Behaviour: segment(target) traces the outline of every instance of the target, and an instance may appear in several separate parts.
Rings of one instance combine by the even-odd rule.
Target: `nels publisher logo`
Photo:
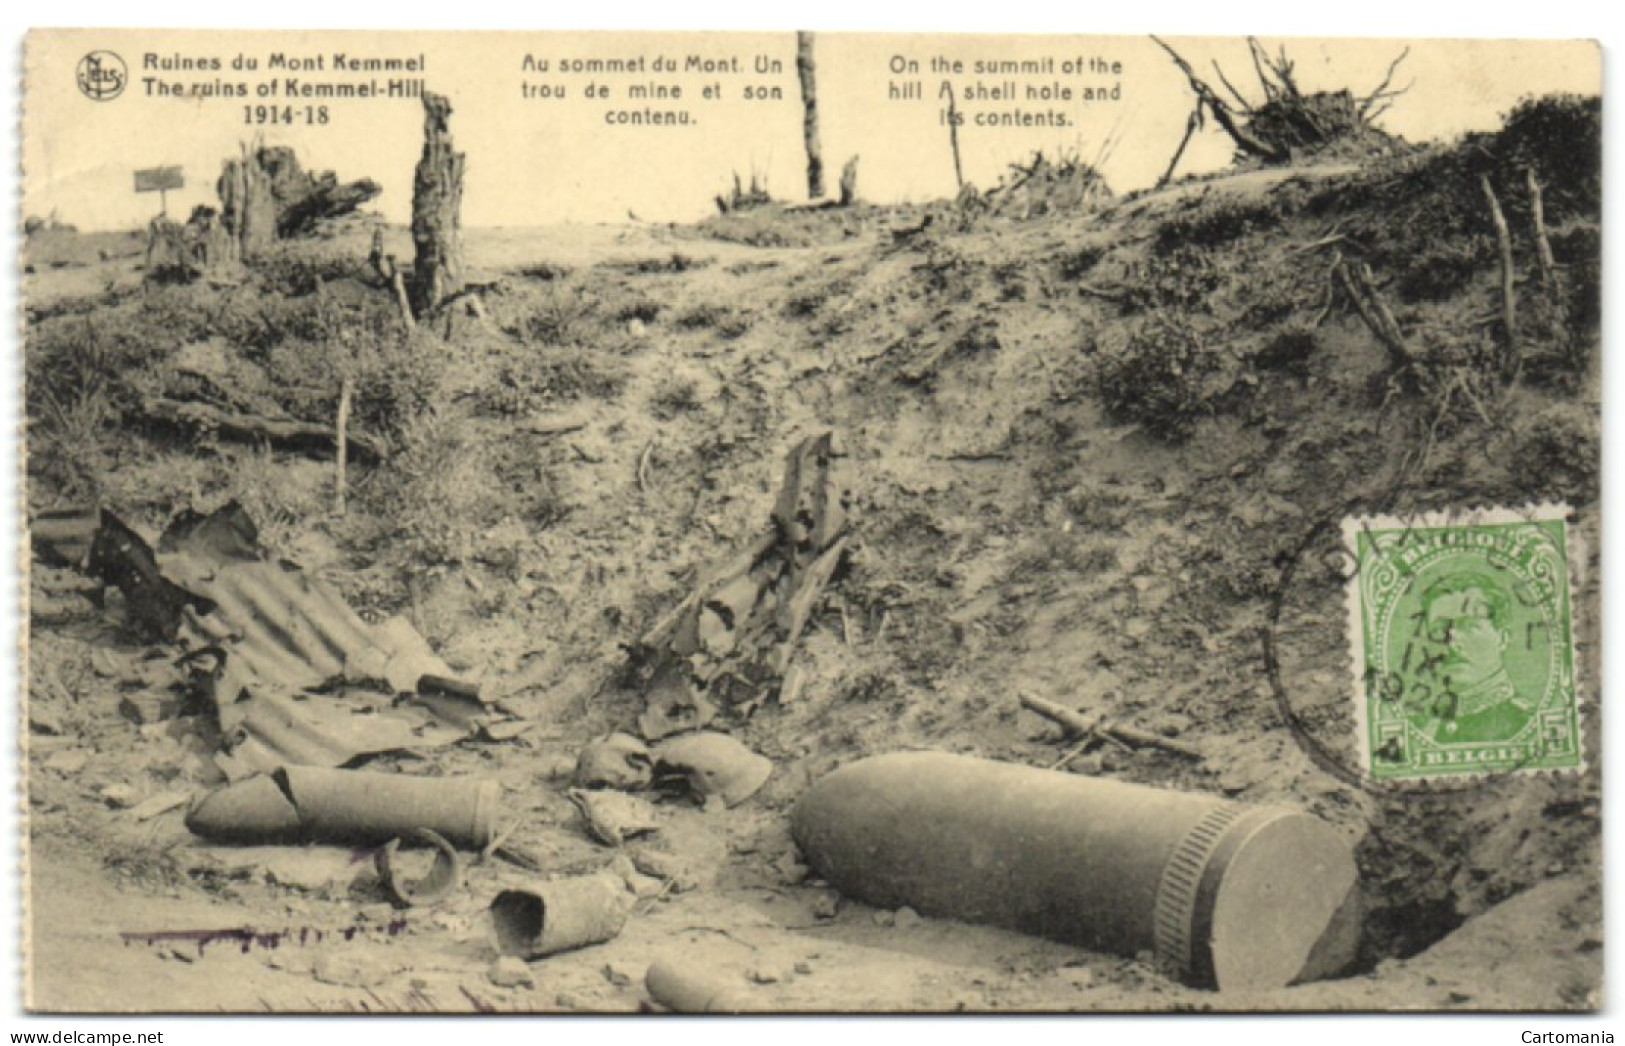
[[[82,93],[94,101],[109,101],[122,94],[128,79],[127,68],[122,58],[114,52],[103,50],[89,52],[81,58],[76,69],[77,84]]]

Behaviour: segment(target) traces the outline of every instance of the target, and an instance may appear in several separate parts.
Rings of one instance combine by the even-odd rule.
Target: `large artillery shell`
[[[1356,871],[1350,842],[1328,824],[1293,808],[1244,806],[1213,797],[1151,788],[940,753],[902,753],[861,760],[829,775],[804,794],[793,816],[792,834],[814,868],[842,892],[883,908],[910,906],[925,914],[1000,926],[1130,956],[1151,950],[1164,968],[1189,983],[1226,989],[1266,989],[1334,974],[1353,961],[1360,931]]]
[[[597,874],[546,882],[524,889],[503,891],[497,895],[490,908],[500,953],[531,959],[607,941],[620,933],[636,898],[620,875],[608,871]]]
[[[730,1014],[743,1012],[751,1008],[749,999],[745,994],[711,974],[686,967],[669,960],[661,960],[649,965],[645,977],[645,987],[652,1000],[673,1012],[693,1014]]]
[[[187,814],[187,827],[198,835],[227,842],[256,843],[301,842],[344,842],[379,845],[420,828],[429,828],[455,844],[478,850],[490,842],[500,791],[496,782],[473,779],[420,777],[314,767],[292,766],[237,782],[208,795]]]

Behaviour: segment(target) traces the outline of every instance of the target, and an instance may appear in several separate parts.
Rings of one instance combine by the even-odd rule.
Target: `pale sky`
[[[24,214],[57,214],[85,229],[132,227],[157,212],[157,198],[133,193],[133,170],[180,164],[189,184],[170,198],[171,213],[183,216],[194,203],[212,203],[221,161],[258,132],[271,144],[294,144],[305,165],[381,182],[385,191],[373,205],[394,222],[409,218],[412,173],[421,143],[421,108],[412,99],[330,100],[327,125],[248,124],[244,112],[260,98],[151,98],[141,77],[208,83],[283,80],[267,68],[271,54],[322,56],[327,68],[304,79],[350,83],[418,73],[333,74],[331,54],[407,58],[425,54],[427,86],[453,99],[452,133],[468,157],[463,220],[467,226],[528,226],[564,221],[691,220],[705,216],[734,173],[759,173],[778,197],[804,196],[801,109],[793,33],[235,33],[74,30],[31,35],[26,54]],[[830,191],[846,158],[861,155],[859,192],[876,203],[949,196],[955,188],[947,131],[939,119],[941,85],[1000,87],[1009,77],[972,75],[972,62],[1054,58],[1057,74],[1016,78],[1018,95],[1058,80],[1072,88],[1121,86],[1120,101],[959,101],[967,119],[984,112],[1059,110],[1072,127],[962,127],[959,136],[966,178],[984,189],[1035,149],[1072,151],[1099,164],[1114,190],[1149,186],[1166,165],[1194,101],[1181,73],[1147,37],[828,34],[816,38],[822,143]],[[1493,127],[1520,97],[1558,91],[1601,92],[1601,53],[1590,42],[1415,41],[1395,80],[1415,83],[1380,123],[1415,142]],[[1304,38],[1285,41],[1302,89],[1373,88],[1406,41]],[[1218,59],[1237,88],[1259,97],[1244,38],[1170,38],[1170,42],[1217,88],[1210,61]],[[96,49],[117,52],[130,70],[127,87],[112,101],[92,101],[77,88],[75,73],[83,55]],[[606,111],[647,106],[688,110],[695,124],[687,127],[610,127]],[[1181,173],[1217,169],[1230,161],[1230,142],[1211,126],[1186,152]],[[627,60],[644,57],[643,72],[598,76],[560,72],[560,59]],[[685,94],[676,102],[627,101],[630,85],[677,84]],[[220,71],[145,69],[149,53],[160,61],[219,58]],[[1122,63],[1122,75],[1060,73],[1076,57]],[[738,58],[746,72],[682,72],[691,55],[703,63]],[[564,87],[564,99],[524,99],[522,82]],[[888,86],[919,81],[922,101],[889,101]],[[747,101],[739,96],[747,85],[780,89],[778,100]],[[936,57],[965,62],[958,76],[931,72]],[[611,86],[610,101],[584,97],[592,81]],[[548,73],[522,71],[526,54],[550,62]],[[252,74],[230,68],[238,53],[259,60]],[[782,71],[758,76],[748,70],[758,56]],[[676,60],[676,74],[649,69],[658,55]],[[920,73],[892,74],[893,61],[919,61]],[[707,84],[718,84],[727,97],[710,102],[699,95]],[[296,116],[320,101],[293,101]]]

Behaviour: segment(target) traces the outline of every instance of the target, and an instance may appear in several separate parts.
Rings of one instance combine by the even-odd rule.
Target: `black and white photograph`
[[[47,1015],[1596,1013],[1604,1007],[1601,638],[1603,50],[1596,40],[796,31],[396,31],[34,28],[22,43],[18,529],[22,646],[18,700],[23,1009]]]

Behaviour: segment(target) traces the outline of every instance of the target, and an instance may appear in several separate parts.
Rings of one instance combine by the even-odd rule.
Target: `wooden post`
[[[797,56],[796,63],[804,109],[803,135],[807,161],[808,199],[819,199],[824,195],[823,170],[818,122],[815,60],[813,47],[815,35],[811,32],[803,31],[797,33]]]
[[[351,412],[354,389],[354,378],[346,377],[342,382],[335,426],[335,489],[334,510],[335,516],[342,517],[347,514],[347,482],[348,426]]]
[[[422,317],[462,290],[463,274],[460,235],[460,211],[466,155],[455,151],[448,123],[453,110],[447,97],[426,90],[422,98],[425,114],[423,150],[414,176],[412,232],[416,252],[411,296],[415,314]]]
[[[1157,181],[1156,186],[1160,187],[1170,182],[1180,159],[1194,133],[1203,125],[1202,104],[1200,100],[1188,119],[1184,134],[1170,161],[1168,166],[1162,176]]]
[[[369,262],[378,276],[394,293],[399,311],[405,326],[409,329],[415,328],[415,321],[407,289],[394,255],[385,253],[382,230],[375,228],[369,254]]]
[[[1545,224],[1542,189],[1532,167],[1527,167],[1526,172],[1526,180],[1531,202],[1533,229],[1543,286],[1550,292],[1555,285],[1556,267]]]
[[[948,114],[949,132],[956,182],[956,191],[964,188],[964,183],[957,130],[958,124],[958,115],[955,92],[950,84]]]

